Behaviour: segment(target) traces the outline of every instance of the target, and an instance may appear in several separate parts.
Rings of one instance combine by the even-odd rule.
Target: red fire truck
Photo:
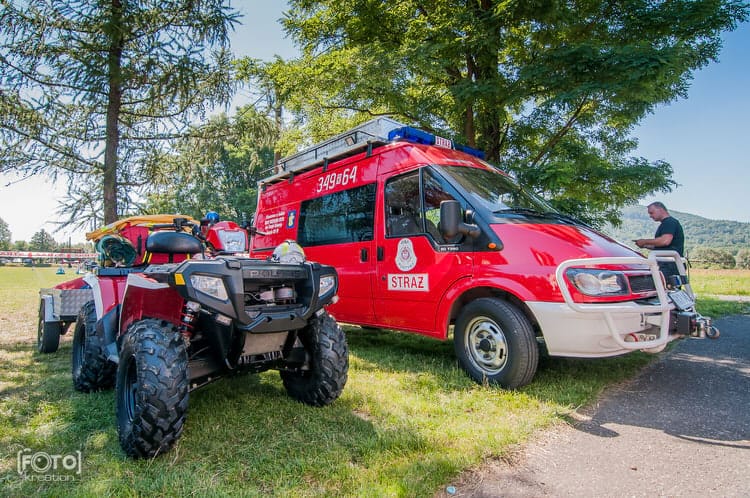
[[[378,118],[278,162],[276,173],[260,182],[251,255],[262,258],[287,238],[297,240],[311,260],[335,266],[339,275],[339,301],[329,308],[338,321],[370,327],[402,330],[446,340],[452,332],[458,362],[474,380],[514,389],[531,381],[537,368],[540,346],[553,356],[608,357],[636,350],[659,352],[670,341],[684,336],[718,337],[710,319],[697,314],[683,260],[674,252],[652,252],[646,257],[573,218],[561,214],[543,200],[519,186],[513,178],[483,160],[483,153],[386,118]],[[667,281],[659,270],[659,263],[674,261],[681,273]]]

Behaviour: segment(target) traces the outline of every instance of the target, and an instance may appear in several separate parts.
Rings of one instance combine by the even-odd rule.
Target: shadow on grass
[[[29,480],[24,480],[19,474],[18,452],[23,452],[27,454],[43,452],[52,455],[73,455],[78,451],[84,451],[101,441],[110,439],[112,432],[108,422],[112,404],[111,395],[105,392],[85,396],[73,390],[70,372],[70,345],[63,346],[55,354],[39,355],[32,344],[3,346],[0,350],[0,369],[5,373],[0,392],[4,407],[0,413],[0,445],[8,450],[2,454],[2,473],[0,479],[12,494],[30,495],[23,490],[35,490],[32,494],[44,489],[49,482],[34,480],[53,475],[58,480],[76,480],[82,477],[66,470],[55,474],[54,468],[45,473],[35,472],[33,467],[25,466]]]
[[[538,369],[532,383],[518,390],[543,402],[574,408],[592,400],[605,386],[629,378],[655,358],[651,355],[638,352],[618,357],[594,359],[559,358],[541,355]],[[451,341],[440,341],[412,334],[380,330],[374,331],[361,329],[357,327],[345,327],[351,353],[370,364],[360,368],[383,369],[441,376],[448,370],[459,370]],[[462,371],[467,384],[450,386],[459,389],[469,389],[474,385]]]
[[[487,455],[495,455],[547,421],[593,400],[606,385],[629,378],[653,357],[637,353],[618,358],[582,360],[543,357],[535,381],[514,393],[476,385],[457,367],[452,344],[410,334],[345,327],[351,354],[350,382],[341,398],[326,408],[312,408],[289,399],[276,372],[228,377],[190,394],[190,407],[184,432],[174,450],[153,460],[129,461],[120,450],[115,423],[115,404],[113,391],[88,394],[74,392],[70,375],[71,346],[65,343],[55,355],[37,355],[30,343],[0,348],[0,370],[11,373],[0,387],[4,407],[0,411],[0,444],[10,450],[1,456],[0,479],[11,494],[60,496],[141,494],[154,495],[212,494],[279,495],[358,495],[362,494],[428,496],[453,475]],[[25,482],[17,476],[15,452],[25,449],[63,454],[82,451],[84,472],[76,482]],[[476,432],[476,426],[491,424],[494,441]]]
[[[380,468],[383,455],[394,455],[394,460],[430,449],[430,442],[417,432],[404,427],[376,427],[358,412],[363,399],[352,392],[328,407],[314,408],[294,401],[287,396],[276,371],[257,375],[239,375],[224,379],[191,393],[187,423],[181,438],[173,450],[152,460],[129,460],[121,452],[117,438],[114,390],[88,394],[74,392],[70,375],[70,346],[64,347],[52,355],[38,355],[31,345],[23,344],[0,349],[0,370],[13,373],[4,379],[0,391],[4,406],[0,412],[0,446],[7,449],[0,456],[0,481],[6,493],[22,496],[130,495],[134,494],[179,495],[194,494],[297,495],[301,492],[319,495],[358,494],[360,473],[377,472],[372,478],[398,483],[403,477],[404,468],[423,469],[426,475],[435,474],[430,457],[422,460],[410,457],[400,466]],[[61,472],[56,480],[37,481],[38,474],[29,470],[30,480],[17,475],[17,452],[68,455],[82,453],[82,473]],[[422,494],[407,484],[398,484],[399,488]],[[427,489],[434,489],[438,482],[427,481]],[[442,468],[445,464],[438,456],[434,465]]]

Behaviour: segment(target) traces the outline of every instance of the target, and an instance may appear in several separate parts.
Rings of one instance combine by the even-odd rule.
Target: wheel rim
[[[132,358],[127,365],[127,370],[125,376],[125,385],[123,391],[123,403],[126,415],[128,421],[132,421],[134,418],[137,392],[137,374],[135,366],[135,362]]]
[[[464,342],[464,346],[469,358],[476,367],[490,375],[496,374],[503,370],[508,360],[508,347],[506,338],[500,326],[493,320],[487,317],[480,316],[475,318],[468,324]]]

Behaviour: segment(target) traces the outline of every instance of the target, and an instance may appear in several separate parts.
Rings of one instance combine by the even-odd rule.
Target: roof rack
[[[382,145],[389,142],[389,133],[394,130],[405,127],[406,125],[387,117],[380,117],[364,123],[354,128],[278,161],[275,168],[276,174],[260,181],[259,184],[266,184],[275,183],[296,173],[311,169],[320,165],[356,154],[374,146]]]

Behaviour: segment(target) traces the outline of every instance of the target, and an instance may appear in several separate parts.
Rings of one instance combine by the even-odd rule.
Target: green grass
[[[349,381],[341,398],[328,408],[312,408],[288,399],[276,372],[227,378],[191,394],[188,421],[180,441],[172,451],[151,461],[128,460],[118,447],[112,391],[85,395],[74,391],[70,377],[70,337],[65,337],[58,352],[47,356],[34,353],[38,289],[74,276],[56,276],[52,269],[0,268],[0,485],[5,495],[30,496],[242,495],[253,496],[431,496],[462,471],[490,457],[502,457],[538,429],[563,420],[572,410],[593,400],[604,387],[630,377],[653,358],[641,353],[603,360],[544,359],[533,383],[513,393],[474,384],[456,367],[451,344],[411,335],[346,328],[351,352]],[[16,471],[16,454],[25,449],[61,454],[82,451],[84,471],[77,481],[57,483],[22,481]]]
[[[720,270],[698,269],[690,269],[691,286],[696,294],[701,295],[723,295],[750,296],[750,270]]]
[[[0,344],[23,342],[36,339],[36,327],[39,303],[38,298],[40,288],[51,287],[61,282],[75,278],[74,270],[68,269],[64,275],[55,274],[57,268],[45,268],[6,266],[0,266]],[[33,333],[29,332],[29,327],[33,328]]]
[[[729,301],[712,298],[698,298],[696,302],[696,308],[702,315],[713,318],[735,314],[741,314],[750,312],[750,304],[746,301],[742,302],[738,301]]]

